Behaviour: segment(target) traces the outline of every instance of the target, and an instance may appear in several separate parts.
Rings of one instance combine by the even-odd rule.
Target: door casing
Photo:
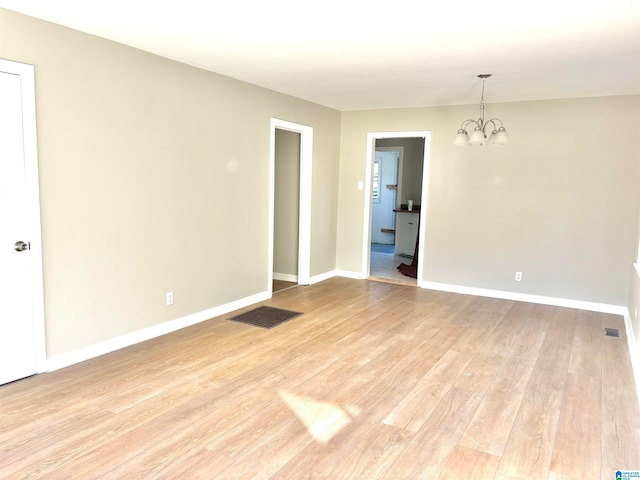
[[[312,173],[313,133],[312,127],[274,118],[271,118],[270,178],[270,209],[269,230],[268,291],[270,297],[273,293],[274,237],[275,193],[275,133],[276,129],[292,131],[300,134],[300,188],[299,211],[299,237],[298,260],[298,285],[310,285],[311,226]]]

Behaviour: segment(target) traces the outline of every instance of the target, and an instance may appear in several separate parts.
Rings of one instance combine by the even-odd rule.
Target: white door
[[[33,279],[33,253],[30,249],[30,241],[39,242],[39,229],[36,238],[30,238],[35,233],[32,228],[33,200],[30,195],[27,179],[29,171],[26,160],[26,152],[36,148],[27,143],[36,139],[25,135],[24,94],[30,85],[19,74],[7,73],[4,61],[0,66],[0,221],[2,226],[0,230],[0,385],[5,383],[37,373],[41,342],[37,334],[38,312],[33,310],[33,285],[42,283],[42,277]]]
[[[376,150],[372,178],[372,219],[371,242],[381,244],[395,244],[395,234],[386,232],[395,230],[395,213],[392,211],[396,208],[396,204],[398,181],[398,172],[399,152],[388,152]]]

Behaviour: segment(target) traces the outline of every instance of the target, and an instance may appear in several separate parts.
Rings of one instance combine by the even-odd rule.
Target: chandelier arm
[[[495,120],[500,121],[500,120],[496,118],[492,118],[485,123],[483,127],[483,134],[484,132],[486,137],[486,135],[485,130],[487,125],[490,123],[493,124],[493,129],[496,130],[497,130],[497,126],[495,122]]]
[[[465,132],[468,125],[474,123],[472,124],[480,125],[477,121],[470,119],[466,119],[468,120],[463,121],[461,125],[460,130],[465,130]]]
[[[495,122],[499,122],[501,128],[502,126],[503,128],[503,122],[498,118],[492,118],[491,120],[487,121],[487,123],[491,122],[493,123],[496,128],[497,126]]]

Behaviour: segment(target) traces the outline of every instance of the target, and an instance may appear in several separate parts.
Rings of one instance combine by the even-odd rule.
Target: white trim
[[[363,272],[358,272],[342,270],[336,270],[335,272],[335,276],[338,276],[348,278],[361,280],[369,278],[367,277],[369,276],[362,273]]]
[[[276,118],[271,118],[270,160],[269,173],[270,192],[269,205],[270,217],[269,221],[268,284],[269,291],[272,295],[273,268],[275,191],[275,130],[280,129],[295,132],[301,134],[300,157],[300,186],[299,219],[298,273],[297,282],[302,285],[310,284],[311,229],[312,181],[313,139],[313,127],[294,123]]]
[[[378,137],[374,133],[368,132],[367,138],[365,170],[364,189],[364,214],[362,239],[361,275],[357,278],[368,278],[370,270],[370,253],[371,231],[372,214],[371,210],[372,180],[372,167],[375,157],[375,141]]]
[[[571,308],[621,315],[625,314],[626,307],[623,306],[552,297],[543,296],[513,292],[462,286],[433,282],[423,282],[419,284],[421,288],[486,297],[504,299],[541,304]]]
[[[124,348],[197,324],[245,307],[267,300],[272,296],[266,291],[216,307],[157,325],[146,328],[84,347],[74,351],[49,358],[46,365],[46,371],[54,371],[78,363]]]
[[[625,327],[627,336],[627,340],[632,368],[634,374],[637,397],[640,403],[640,347],[636,342],[629,309],[627,308],[624,315]]]
[[[335,270],[331,271],[325,273],[313,276],[310,279],[310,285],[311,285],[327,280],[336,276],[337,274]]]
[[[34,330],[34,344],[36,373],[46,371],[46,333],[44,309],[44,299],[41,225],[38,166],[34,69],[33,65],[0,59],[0,71],[20,76],[21,81],[25,172],[28,207],[27,227],[29,232],[30,255],[32,314]]]
[[[298,276],[296,275],[273,272],[273,279],[276,280],[291,282],[298,282]]]
[[[367,140],[364,191],[364,215],[362,237],[362,248],[361,273],[359,277],[351,278],[368,278],[370,271],[371,215],[371,199],[372,165],[375,158],[375,143],[377,139],[396,138],[424,138],[423,176],[421,198],[420,222],[418,254],[417,279],[418,286],[422,281],[423,277],[424,255],[425,247],[424,243],[427,202],[430,143],[431,131],[404,131],[402,132],[367,132]]]
[[[422,181],[421,201],[419,231],[419,249],[417,271],[417,284],[420,285],[423,281],[426,244],[426,227],[427,215],[429,208],[428,196],[430,173],[430,150],[431,132],[427,131],[424,134],[423,176]]]
[[[633,328],[633,321],[637,322],[637,318],[632,319],[631,315],[630,304],[626,310],[624,318],[625,318],[625,323],[629,352],[635,379],[637,395],[640,403],[640,345],[636,339],[636,333]],[[640,263],[633,263],[634,269],[631,274],[636,276],[639,282],[640,280]],[[637,310],[638,306],[635,306],[634,317],[638,314]]]

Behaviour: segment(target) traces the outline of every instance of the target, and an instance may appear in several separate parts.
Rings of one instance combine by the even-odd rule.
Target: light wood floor
[[[285,281],[279,280],[275,280],[275,278],[272,282],[272,289],[273,293],[275,293],[291,288],[296,287],[298,284],[294,282]]]
[[[0,387],[0,478],[95,479],[293,479],[316,478],[355,479],[614,479],[616,469],[640,469],[640,419],[622,318],[598,313],[432,291],[392,284],[336,278],[315,285],[283,291],[264,304],[305,313],[269,331],[227,320],[231,314],[81,364]],[[621,329],[622,338],[604,337],[604,326]]]
[[[411,264],[413,258],[392,254],[371,251],[370,256],[370,278],[375,280],[388,281],[394,283],[417,286],[417,282],[414,278],[406,276],[399,272],[397,268],[401,263]]]

